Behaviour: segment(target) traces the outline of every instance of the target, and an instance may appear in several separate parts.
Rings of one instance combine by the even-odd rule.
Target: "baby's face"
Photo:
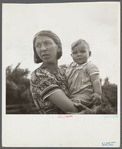
[[[78,45],[72,49],[72,57],[75,62],[79,64],[81,64],[86,63],[89,57],[90,53],[90,52],[86,44],[84,43],[82,43]]]

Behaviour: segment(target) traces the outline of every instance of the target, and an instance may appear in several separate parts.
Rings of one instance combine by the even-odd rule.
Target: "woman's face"
[[[57,60],[57,54],[58,50],[59,50],[57,45],[55,43],[53,39],[47,36],[37,36],[35,43],[35,48],[38,55],[43,62],[48,63],[55,62],[53,61]]]

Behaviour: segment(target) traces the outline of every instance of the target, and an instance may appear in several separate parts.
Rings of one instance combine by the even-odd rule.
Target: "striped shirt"
[[[91,95],[94,93],[93,88],[93,87],[90,77],[91,76],[95,74],[98,74],[99,76],[99,71],[97,67],[94,64],[90,62],[85,63],[81,65],[80,65],[75,62],[73,62],[69,65],[68,66],[66,70],[66,77],[68,81],[68,87],[70,95],[71,100],[75,102],[80,102],[86,105],[86,106],[90,104],[92,102]]]

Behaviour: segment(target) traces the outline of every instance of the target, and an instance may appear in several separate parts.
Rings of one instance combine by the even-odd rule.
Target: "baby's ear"
[[[89,51],[89,56],[91,56],[91,51]]]

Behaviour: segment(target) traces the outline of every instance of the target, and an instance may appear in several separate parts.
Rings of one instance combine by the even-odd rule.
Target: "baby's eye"
[[[77,54],[77,52],[73,52],[72,54]]]
[[[85,53],[86,51],[85,50],[81,50],[80,53]]]
[[[82,51],[86,51],[86,47],[82,47],[81,49]]]

